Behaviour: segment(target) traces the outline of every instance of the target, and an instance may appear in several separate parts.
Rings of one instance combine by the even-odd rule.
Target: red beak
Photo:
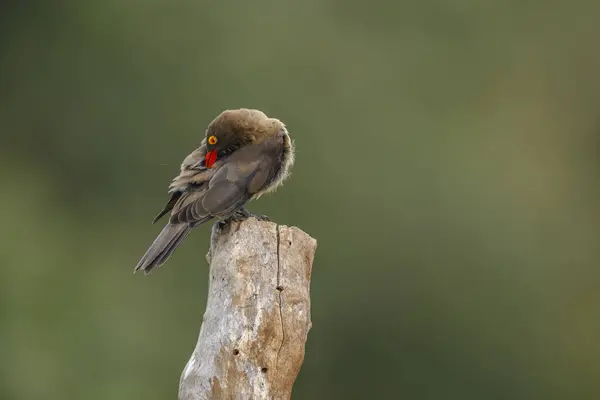
[[[217,150],[207,151],[205,158],[205,164],[207,168],[211,168],[213,164],[214,164],[217,158]]]

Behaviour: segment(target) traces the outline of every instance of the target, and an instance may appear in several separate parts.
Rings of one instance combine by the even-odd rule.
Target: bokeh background
[[[196,341],[206,300],[208,226],[195,231],[164,267],[147,277],[131,274],[134,266],[161,228],[149,223],[167,199],[167,186],[184,156],[197,146],[209,121],[225,108],[256,107],[285,121],[297,144],[297,161],[291,180],[274,196],[264,197],[249,208],[282,224],[298,226],[319,240],[312,282],[312,320],[305,361],[294,390],[294,399],[600,399],[600,56],[600,3],[588,1],[495,0],[361,1],[320,0],[231,2],[103,1],[3,2],[0,14],[0,219],[0,399],[175,399],[179,379]]]

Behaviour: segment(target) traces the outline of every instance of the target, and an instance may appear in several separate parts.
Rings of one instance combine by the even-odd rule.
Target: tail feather
[[[191,231],[191,227],[187,227],[189,228],[180,235],[174,237],[171,241],[156,257],[156,265],[159,266],[166,262],[170,256],[189,234]]]
[[[134,271],[143,270],[147,275],[154,268],[160,266],[166,261],[192,229],[187,223],[177,224],[172,224],[168,223],[164,228],[138,263]]]
[[[212,219],[212,216],[207,216],[187,225],[188,229],[180,235],[174,237],[164,249],[156,257],[156,266],[159,266],[163,264],[190,233],[191,229]]]

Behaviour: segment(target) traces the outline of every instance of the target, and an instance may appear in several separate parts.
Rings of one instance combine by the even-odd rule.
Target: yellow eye
[[[216,137],[213,135],[208,138],[208,142],[210,145],[214,145],[217,144],[218,141]]]

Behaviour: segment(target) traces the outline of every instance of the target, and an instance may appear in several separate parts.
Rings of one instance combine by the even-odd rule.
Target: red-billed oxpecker
[[[167,224],[135,267],[135,271],[142,270],[147,273],[164,263],[193,228],[215,218],[221,221],[234,220],[242,220],[253,215],[244,208],[247,202],[275,189],[287,178],[294,159],[293,143],[283,123],[277,119],[267,117],[262,111],[251,109],[225,110],[210,123],[200,146],[183,160],[180,173],[169,186],[171,197],[164,209],[155,217],[153,223],[169,212],[170,216]]]

